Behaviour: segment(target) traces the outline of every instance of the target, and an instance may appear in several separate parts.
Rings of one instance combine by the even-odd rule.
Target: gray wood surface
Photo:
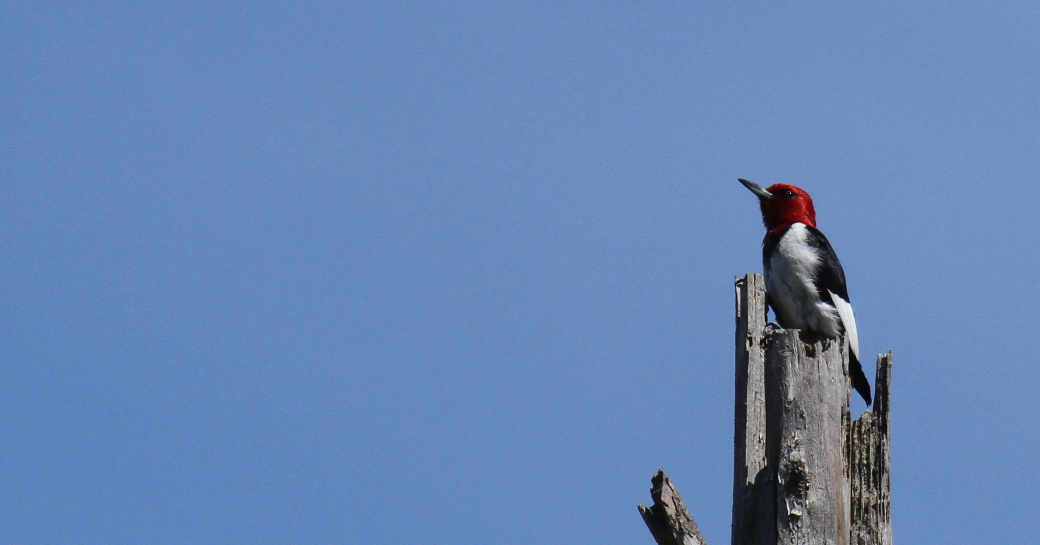
[[[641,504],[637,507],[658,545],[707,545],[697,525],[670,479],[661,468],[652,479],[651,496],[654,502],[651,508]]]
[[[850,431],[849,466],[851,486],[851,544],[856,545],[892,545],[890,493],[890,442],[889,412],[892,359],[892,351],[878,356],[874,407],[852,423]]]
[[[889,412],[892,352],[878,357],[874,407],[853,422],[849,411],[848,346],[846,340],[823,339],[767,325],[763,276],[751,274],[736,280],[735,450],[731,544],[741,545],[892,545],[890,494],[890,441]],[[661,469],[652,480],[653,507],[639,506],[641,515],[659,545],[704,545],[704,539],[670,479]]]
[[[731,545],[773,545],[775,541],[775,503],[774,499],[775,469],[769,468],[766,453],[765,347],[766,308],[764,280],[761,274],[749,274],[735,282],[736,294],[736,316],[734,473]]]
[[[845,411],[848,403],[849,385],[844,368],[845,355],[842,344],[836,340],[813,339],[803,342],[797,330],[777,330],[767,335],[766,366],[767,434],[767,456],[776,469],[776,524],[778,545],[846,545],[849,541],[849,501],[845,467]]]

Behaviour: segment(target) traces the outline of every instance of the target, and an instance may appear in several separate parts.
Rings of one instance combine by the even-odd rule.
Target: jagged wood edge
[[[850,545],[892,545],[891,511],[890,438],[890,396],[892,361],[892,351],[885,354],[878,356],[875,386],[876,394],[874,407],[852,423],[849,440],[849,467],[851,490],[851,517],[852,523]]]
[[[652,484],[650,491],[654,504],[650,507],[639,504],[638,509],[655,540],[658,545],[707,545],[705,540],[693,518],[675,487],[662,468],[651,480]]]

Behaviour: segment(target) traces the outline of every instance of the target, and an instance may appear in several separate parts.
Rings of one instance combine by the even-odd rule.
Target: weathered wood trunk
[[[766,311],[764,280],[761,275],[747,275],[745,279],[736,281],[736,337],[734,477],[731,545],[774,545],[776,541],[775,510],[775,467],[769,467],[766,449],[766,428],[765,365],[766,343],[765,337]]]
[[[777,484],[775,488],[777,545],[847,545],[849,541],[849,491],[845,474],[845,423],[849,396],[842,347],[837,341],[815,340],[811,344],[801,341],[798,330],[778,330],[767,335],[766,389],[767,409],[767,457],[770,466],[776,468]]]
[[[654,501],[653,505],[649,508],[641,504],[637,507],[658,545],[707,545],[697,525],[671,481],[662,468],[652,479],[651,497]]]
[[[889,392],[891,383],[891,352],[878,358],[874,408],[852,422],[849,411],[848,348],[844,340],[822,339],[766,326],[766,308],[763,277],[754,273],[736,281],[736,373],[734,478],[731,545],[891,545]],[[658,545],[704,545],[704,540],[670,480],[661,469],[653,480],[654,508],[638,506]]]
[[[892,352],[878,356],[873,411],[867,411],[849,427],[848,467],[851,487],[851,517],[852,525],[850,544],[855,545],[892,545],[891,511],[890,504],[890,446],[889,407],[891,382]]]

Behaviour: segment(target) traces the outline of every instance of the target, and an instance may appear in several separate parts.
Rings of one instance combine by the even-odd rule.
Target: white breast
[[[828,337],[837,337],[841,331],[841,323],[837,311],[830,301],[822,301],[815,286],[815,274],[822,262],[818,250],[807,242],[811,234],[803,223],[794,223],[781,238],[765,272],[766,288],[779,322],[785,327],[821,334]]]

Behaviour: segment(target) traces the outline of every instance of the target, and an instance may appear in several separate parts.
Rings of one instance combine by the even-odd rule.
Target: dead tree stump
[[[640,504],[638,508],[645,522],[653,535],[656,542],[661,545],[707,545],[697,525],[671,481],[662,468],[652,479],[651,496],[655,503],[650,507]]]
[[[763,276],[752,274],[736,281],[736,372],[734,478],[731,545],[891,545],[889,392],[891,384],[892,353],[878,356],[874,407],[852,422],[849,411],[848,347],[845,340],[824,339],[767,326]],[[653,479],[654,507],[638,506],[658,545],[707,545],[671,481],[662,469]]]
[[[873,411],[867,411],[849,427],[848,456],[848,468],[851,487],[851,545],[892,545],[890,493],[890,449],[889,406],[891,381],[892,351],[878,357]]]
[[[845,423],[849,393],[840,343],[816,339],[811,345],[802,341],[797,330],[780,330],[767,336],[766,388],[767,414],[766,425],[768,466],[776,468],[776,541],[778,545],[822,544],[847,545],[849,533],[849,493],[845,469]]]

